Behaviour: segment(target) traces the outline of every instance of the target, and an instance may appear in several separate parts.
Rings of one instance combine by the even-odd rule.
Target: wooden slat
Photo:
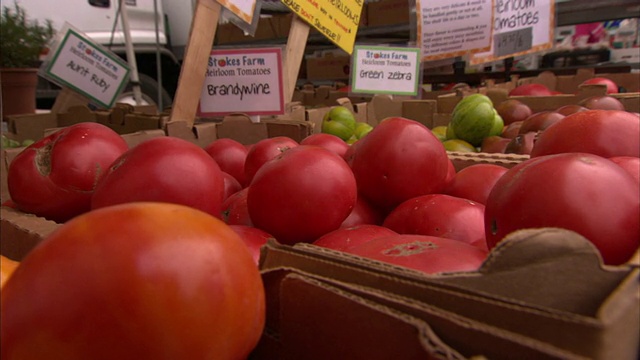
[[[305,50],[306,43],[309,35],[310,26],[304,21],[294,14],[285,51],[284,62],[284,89],[285,103],[289,103],[292,99]]]

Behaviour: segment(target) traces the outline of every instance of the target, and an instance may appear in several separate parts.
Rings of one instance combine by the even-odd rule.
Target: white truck
[[[132,43],[135,54],[143,102],[164,107],[170,106],[176,89],[185,47],[187,43],[196,0],[123,0],[126,7]],[[60,29],[66,22],[87,35],[97,43],[105,46],[124,59],[127,59],[120,7],[121,0],[14,0],[27,11],[28,17],[39,21],[52,20],[55,29]],[[53,103],[60,88],[41,78],[38,93],[38,106],[45,107]],[[119,101],[133,102],[133,87],[131,83],[123,92]]]

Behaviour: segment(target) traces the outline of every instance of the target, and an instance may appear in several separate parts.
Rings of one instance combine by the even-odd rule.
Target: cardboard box
[[[369,27],[404,24],[409,24],[410,20],[410,13],[409,2],[405,0],[379,0],[368,3],[367,18],[367,24]]]
[[[603,266],[596,248],[580,235],[563,229],[544,228],[517,231],[494,249],[479,271],[433,275],[427,275],[408,269],[378,262],[307,244],[287,246],[271,241],[263,248],[260,264],[267,295],[267,321],[263,339],[254,353],[253,359],[326,359],[330,358],[405,359],[466,359],[476,356],[494,359],[529,358],[535,359],[637,359],[640,331],[639,283],[640,271],[636,263],[617,267]]]
[[[305,58],[306,66],[306,74],[308,80],[344,80],[349,79],[350,74],[351,58],[350,56],[330,53],[318,56],[308,56]]]
[[[466,167],[477,164],[493,164],[502,166],[506,168],[511,168],[526,160],[530,159],[530,155],[493,153],[483,153],[461,152],[448,151],[448,158],[452,161],[456,171],[459,171]]]
[[[62,225],[30,214],[26,214],[8,207],[0,207],[0,236],[2,240],[0,243],[0,254],[13,260],[21,261],[26,255],[32,249],[52,232]]]

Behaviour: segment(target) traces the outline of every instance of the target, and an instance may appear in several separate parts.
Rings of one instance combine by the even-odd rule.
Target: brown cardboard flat
[[[191,142],[201,147],[205,147],[217,138],[216,124],[212,122],[208,123],[201,123],[192,125],[186,121],[170,121],[165,124],[165,129],[167,136],[178,137]]]
[[[147,130],[139,131],[131,133],[123,134],[122,137],[128,145],[130,149],[131,148],[149,139],[161,136],[166,136],[165,130],[156,129],[158,130]]]
[[[368,3],[367,20],[368,27],[402,24],[408,24],[410,21],[410,13],[409,2],[402,0],[381,0]]]
[[[510,168],[520,163],[529,159],[530,155],[528,155],[493,153],[481,153],[461,152],[447,151],[448,157],[452,162],[457,172],[464,168],[476,164],[493,164],[502,166],[506,168]]]
[[[10,200],[10,196],[7,181],[7,177],[8,173],[9,165],[14,158],[25,148],[21,147],[19,148],[9,148],[5,149],[3,148],[0,152],[0,198],[1,202],[5,201]]]
[[[631,266],[603,267],[597,250],[584,238],[568,230],[547,228],[517,231],[495,249],[478,272],[425,275],[418,272],[306,244],[290,247],[269,243],[263,250],[260,265],[262,272],[275,269],[291,268],[347,283],[374,288],[419,301],[442,310],[539,341],[580,356],[596,359],[635,359],[637,355],[640,323],[636,320],[640,316],[638,279],[640,270]]]
[[[30,214],[26,214],[14,209],[6,207],[0,207],[0,230],[1,240],[0,253],[4,256],[17,261],[21,261],[27,253],[52,232],[62,225]]]
[[[132,106],[124,104],[117,104],[117,106],[107,111],[99,111],[95,113],[96,122],[100,123],[110,128],[119,134],[124,134],[133,133],[138,131],[162,129],[167,121],[169,115],[163,115],[157,114],[152,111],[148,112],[139,112]]]
[[[43,113],[39,114],[6,116],[8,131],[5,135],[10,138],[20,142],[29,139],[36,141],[42,138],[45,129],[57,127],[57,116],[52,113]]]

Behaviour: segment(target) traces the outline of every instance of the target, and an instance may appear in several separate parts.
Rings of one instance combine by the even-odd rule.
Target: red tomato
[[[613,81],[607,78],[599,77],[594,77],[583,82],[581,85],[591,85],[598,84],[605,85],[606,87],[606,93],[609,94],[615,94],[619,92],[618,85]]]
[[[445,188],[449,186],[453,180],[456,175],[457,171],[453,162],[449,157],[447,157],[448,161],[448,167],[447,176],[445,180],[443,188]]]
[[[393,230],[382,226],[370,224],[365,224],[352,227],[344,228],[340,228],[330,232],[322,236],[312,243],[315,245],[341,251],[348,252],[354,247],[378,237],[396,234]]]
[[[249,213],[247,203],[248,187],[243,188],[243,189],[228,197],[222,204],[221,219],[229,225],[240,225],[253,226]]]
[[[223,201],[227,199],[230,196],[239,191],[243,189],[242,185],[238,182],[236,178],[231,175],[230,174],[223,171],[222,173],[223,177],[224,188]]]
[[[358,190],[364,196],[375,206],[381,209],[390,209],[404,201],[417,196],[439,192],[445,188],[449,169],[449,161],[447,153],[443,145],[427,127],[417,121],[396,117],[384,119],[365,137],[359,140],[352,161],[352,169],[358,184]]]
[[[271,234],[281,243],[292,244],[299,242],[311,242],[330,231],[337,229],[351,212],[356,202],[356,181],[346,162],[338,155],[322,147],[311,145],[300,145],[285,152],[263,165],[256,174],[249,188],[247,202],[250,217],[255,226]]]
[[[628,260],[638,248],[640,236],[640,190],[636,181],[620,167],[608,160],[596,155],[584,153],[566,153],[532,158],[510,169],[498,180],[488,198],[485,210],[485,227],[487,242],[490,249],[508,234],[518,229],[544,227],[557,227],[575,231],[590,240],[600,251],[606,264],[620,264]]]
[[[315,133],[304,138],[300,143],[300,145],[315,145],[323,147],[337,154],[343,158],[347,151],[351,147],[346,142],[337,136],[331,134],[325,133]]]
[[[400,234],[414,234],[434,236],[461,241],[478,247],[487,250],[484,231],[484,205],[473,201],[443,194],[429,194],[410,199],[397,206],[384,220],[383,225]]]
[[[615,156],[608,159],[620,166],[631,175],[634,179],[640,183],[640,158],[636,157],[628,156]]]
[[[531,157],[568,152],[579,152],[590,153],[605,157],[622,156],[629,156],[640,157],[640,117],[629,112],[613,110],[590,110],[572,114],[562,119],[554,125],[548,128],[538,136],[531,153]]]
[[[380,211],[374,207],[365,199],[361,196],[358,196],[354,207],[349,215],[342,223],[340,227],[343,228],[347,228],[359,225],[370,224],[380,225],[384,219],[384,215]]]
[[[460,170],[455,176],[453,180],[444,192],[449,195],[474,201],[484,205],[493,187],[498,180],[507,170],[505,167],[494,164],[474,164]]]
[[[243,225],[229,225],[229,227],[237,233],[243,241],[247,247],[251,254],[257,267],[259,264],[261,247],[266,244],[267,240],[274,237],[262,230],[251,226]]]
[[[264,163],[290,149],[298,146],[299,144],[294,140],[288,137],[282,136],[269,138],[260,141],[253,145],[249,151],[248,151],[244,169],[246,184],[250,184],[257,171]]]
[[[98,181],[91,203],[93,209],[134,201],[154,201],[174,203],[190,206],[216,216],[220,216],[224,192],[224,183],[223,174],[216,162],[201,148],[191,142],[173,137],[158,137],[142,142],[119,157]]]
[[[554,95],[552,91],[544,85],[535,83],[525,84],[516,87],[509,92],[508,96],[549,96]]]
[[[222,138],[216,140],[203,149],[216,161],[221,170],[233,176],[243,187],[246,186],[246,178],[244,172],[245,161],[249,150],[244,145],[239,142],[229,138]]]
[[[566,116],[554,111],[542,111],[533,114],[524,120],[518,131],[518,134],[525,134],[531,132],[543,131],[560,120]]]
[[[250,254],[236,233],[218,219],[192,208],[167,203],[130,203],[88,212],[66,223],[28,254],[3,287],[1,295],[1,355],[3,359],[26,359],[53,358],[69,360],[108,359],[239,359],[246,358],[260,339],[265,320],[265,294],[260,274]]]
[[[407,234],[398,234],[378,237],[351,249],[350,253],[364,257],[413,269],[430,274],[447,272],[474,271],[480,267],[487,256],[487,251],[460,241],[432,236]]]
[[[8,170],[7,179],[10,196],[19,209],[57,222],[64,222],[75,216],[90,210],[91,199],[98,177],[121,155],[129,148],[120,134],[103,125],[89,122],[76,124],[58,131],[34,143],[26,148],[13,159]]]

